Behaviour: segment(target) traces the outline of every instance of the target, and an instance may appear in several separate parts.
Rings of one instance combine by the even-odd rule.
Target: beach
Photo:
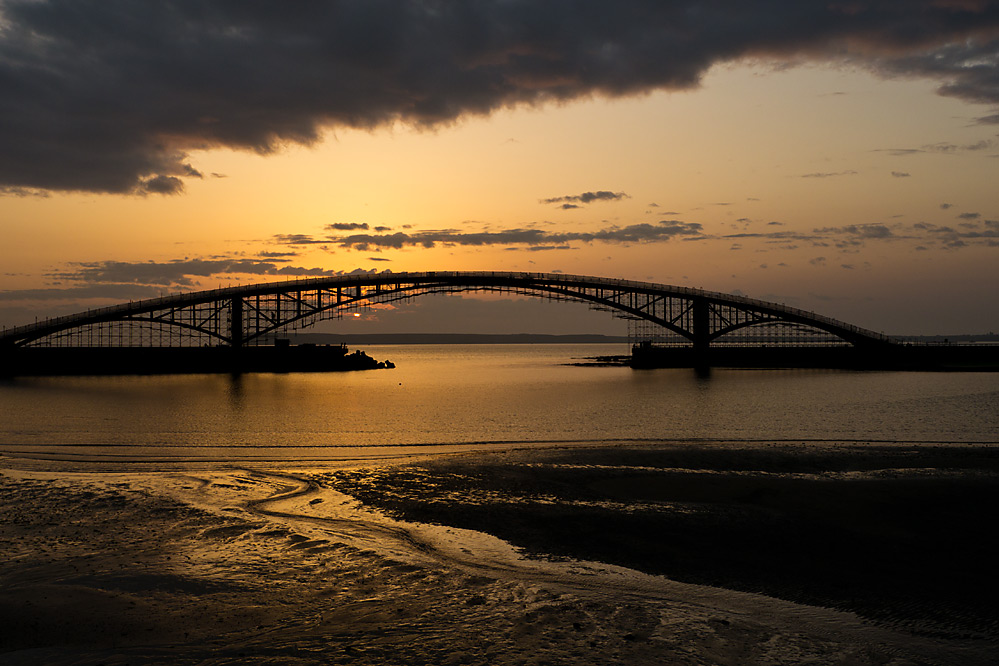
[[[827,526],[866,517],[848,536],[884,531],[878,517],[889,504],[935,487],[952,500],[943,522],[917,511],[924,549],[944,523],[953,525],[950,547],[963,548],[953,517],[960,508],[987,527],[989,506],[968,506],[997,487],[991,447],[886,447],[882,446],[696,443],[668,448],[641,443],[533,445],[471,455],[466,452],[402,459],[314,463],[305,467],[192,463],[130,467],[123,463],[79,471],[80,463],[3,459],[0,564],[1,664],[108,664],[349,663],[652,664],[991,664],[999,635],[981,596],[995,591],[981,566],[992,547],[983,531],[982,551],[957,554],[966,566],[951,575],[927,576],[918,563],[943,557],[943,548],[923,554],[909,567],[894,552],[895,570],[884,569],[884,553],[870,553],[836,569],[829,564],[844,552],[821,555],[809,536],[785,558],[789,540],[775,540],[775,533],[805,515]],[[906,520],[892,533],[850,546],[914,549]],[[837,481],[870,486],[833,512]],[[759,532],[737,558],[730,539],[746,539],[738,525]],[[841,590],[846,573],[874,591],[865,595]],[[798,510],[790,516],[779,510],[781,493],[792,493]],[[952,483],[958,477],[978,490],[955,498]],[[770,558],[784,575],[774,577],[760,564]],[[811,553],[807,567],[790,565]],[[946,594],[948,583],[966,588]]]

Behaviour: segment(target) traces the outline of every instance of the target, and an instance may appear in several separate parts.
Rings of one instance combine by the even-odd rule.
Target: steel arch
[[[203,344],[205,340],[237,347],[260,342],[266,336],[285,327],[338,317],[349,310],[431,294],[488,291],[586,303],[592,308],[609,310],[620,317],[645,321],[671,332],[696,347],[705,347],[740,329],[777,324],[823,332],[855,347],[895,343],[892,338],[844,322],[780,304],[704,290],[646,282],[564,274],[468,271],[464,272],[416,272],[345,275],[215,289],[144,300],[58,317],[11,329],[0,334],[0,343],[9,346],[51,346],[59,343],[74,346],[134,346],[134,325],[139,327],[139,345],[144,345],[144,331],[149,331],[150,345],[165,346]]]

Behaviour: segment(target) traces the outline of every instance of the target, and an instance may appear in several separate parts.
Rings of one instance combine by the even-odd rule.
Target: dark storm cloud
[[[937,91],[941,94],[956,97],[967,101],[990,104],[999,104],[999,36],[995,31],[996,2],[985,1],[962,3],[971,11],[979,10],[990,17],[978,30],[969,31],[968,38],[913,51],[909,53],[891,55],[876,59],[871,63],[875,69],[886,74],[894,73],[905,76],[923,76],[940,79],[944,82]],[[979,122],[985,124],[994,122],[995,115],[979,117]],[[959,11],[960,0],[945,3],[949,8]]]
[[[563,203],[562,209],[579,208],[578,203],[588,204],[594,201],[617,201],[625,198],[629,198],[627,194],[623,192],[614,192],[601,190],[594,192],[590,191],[577,195],[567,195],[543,199],[540,202],[546,204]]]
[[[224,146],[267,154],[287,143],[312,144],[326,127],[372,128],[399,121],[418,126],[432,126],[518,104],[536,104],[599,95],[615,96],[694,87],[713,64],[743,58],[849,60],[888,76],[929,76],[941,81],[940,92],[976,102],[999,103],[995,56],[999,48],[999,0],[884,0],[880,2],[828,2],[824,0],[679,0],[675,1],[521,0],[345,0],[325,2],[214,0],[0,0],[0,186],[56,190],[171,194],[181,191],[184,178],[201,177],[188,161],[190,151]]]
[[[670,220],[653,224],[642,223],[621,227],[614,227],[593,232],[550,232],[538,229],[514,229],[498,231],[464,232],[450,230],[407,233],[399,232],[384,235],[358,234],[340,237],[331,236],[325,241],[340,247],[364,251],[410,247],[432,248],[439,245],[450,246],[520,246],[553,248],[575,242],[633,243],[663,242],[682,237],[698,237],[702,235],[701,224]]]

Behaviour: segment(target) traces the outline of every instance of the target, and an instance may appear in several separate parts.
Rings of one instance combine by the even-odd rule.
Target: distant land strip
[[[627,344],[630,339],[626,336],[614,336],[595,334],[576,334],[560,335],[538,334],[482,334],[460,333],[359,333],[341,334],[319,333],[293,333],[283,336],[290,339],[292,344],[337,344],[344,343],[352,346],[374,344],[550,344],[605,343]]]
[[[354,333],[344,334],[322,333],[290,333],[282,336],[291,340],[292,344],[347,344],[352,346],[372,344],[598,344],[625,344],[630,342],[630,337],[596,334],[487,334],[465,333]],[[989,332],[985,334],[969,334],[918,336],[896,336],[900,341],[923,344],[947,343],[964,344],[979,342],[999,343],[999,334]]]

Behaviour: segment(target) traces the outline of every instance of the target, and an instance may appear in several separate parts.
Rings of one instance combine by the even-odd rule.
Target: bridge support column
[[[710,329],[710,320],[709,305],[706,300],[699,298],[693,301],[692,310],[692,326],[694,354],[694,368],[700,371],[708,369],[711,365],[709,357]]]
[[[692,307],[692,339],[695,349],[702,350],[707,350],[709,346],[710,336],[710,320],[708,302],[703,299],[694,299]]]
[[[243,337],[243,302],[241,297],[236,297],[231,300],[230,307],[230,328],[229,335],[231,347],[236,348],[241,348],[244,342]]]

